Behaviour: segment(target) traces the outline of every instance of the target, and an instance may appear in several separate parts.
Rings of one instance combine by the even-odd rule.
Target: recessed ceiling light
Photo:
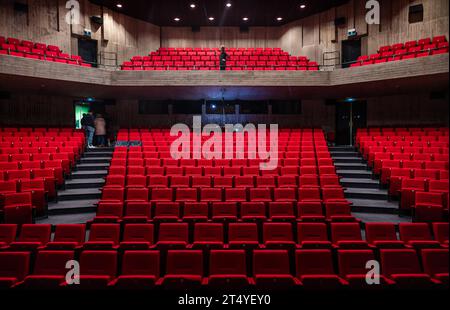
[[[229,1],[227,4],[226,2],[226,7],[230,8],[232,5]]]
[[[208,18],[210,21],[214,21],[216,19],[214,17],[210,17]]]
[[[243,20],[244,21],[248,21],[250,19],[248,17],[244,17]]]
[[[281,17],[277,17],[276,20],[278,21],[282,21],[284,19]]]
[[[123,6],[123,5],[119,3],[117,4],[116,5],[117,8],[122,8]]]
[[[307,5],[303,4],[301,5],[300,6],[301,10],[302,9],[306,8],[306,6]]]
[[[191,5],[190,3],[190,8],[194,9],[195,7],[196,9],[196,4],[192,3]]]
[[[173,21],[179,22],[181,19],[177,17],[173,19],[175,20]]]

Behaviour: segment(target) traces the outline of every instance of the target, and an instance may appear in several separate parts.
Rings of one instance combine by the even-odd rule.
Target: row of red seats
[[[449,52],[449,44],[445,36],[437,36],[432,39],[427,38],[416,41],[409,41],[404,44],[402,43],[393,44],[392,46],[384,46],[380,47],[377,53],[370,55],[365,55],[358,57],[357,61],[349,66],[352,67],[356,67],[395,61],[424,57],[432,55],[444,54]]]
[[[446,161],[448,158],[448,147],[402,147],[369,146],[362,150],[361,152],[363,156],[368,162],[369,167],[374,167],[375,161],[386,160],[393,160],[414,161]]]
[[[133,70],[218,70],[219,66],[218,59],[219,51],[215,50],[191,49],[161,49],[157,52],[153,52],[148,56],[136,56],[132,57],[131,61],[126,61],[122,64],[121,68],[128,71]],[[319,70],[317,62],[311,62],[305,57],[289,56],[289,54],[278,49],[237,49],[229,49],[229,58],[227,64],[227,70],[235,71],[246,70],[259,70],[263,71],[282,70],[304,70],[315,71]]]
[[[43,156],[34,156],[31,154],[24,154],[8,155],[12,158],[17,160],[6,162],[0,162],[0,180],[25,179],[33,178],[35,173],[43,169],[55,169],[55,177],[58,181],[58,185],[62,185],[64,175],[69,174],[73,165],[73,154],[71,158],[70,153],[56,153],[60,156],[52,153],[50,158],[46,152]]]
[[[417,47],[417,46],[421,47],[422,46],[427,46],[431,44],[439,44],[446,43],[447,41],[446,37],[444,35],[440,35],[432,38],[425,38],[417,40],[418,41],[414,40],[408,41],[404,43],[396,43],[392,45],[381,46],[377,52],[381,53],[389,51],[395,51],[400,49]]]
[[[296,287],[320,289],[337,289],[345,287],[360,288],[374,288],[366,283],[366,262],[377,259],[372,250],[339,250],[335,261],[330,250],[297,250],[293,256],[287,250],[255,250],[250,258],[243,250],[211,250],[208,254],[198,250],[169,250],[166,255],[156,251],[126,251],[119,260],[117,251],[83,251],[80,256],[81,274],[77,279],[80,284],[70,285],[65,282],[66,262],[76,258],[73,251],[39,251],[35,260],[33,274],[29,269],[31,258],[28,252],[5,252],[0,254],[0,285],[4,288],[24,288],[55,289],[59,288],[100,289],[110,288],[121,289],[152,289],[160,286],[166,289],[197,289],[203,287],[218,289],[242,289],[254,286],[265,289],[286,289]],[[381,289],[390,286],[410,289],[448,287],[448,250],[434,249],[425,249],[419,252],[409,249],[385,249],[380,252],[382,274],[379,277]],[[336,261],[339,268],[339,272],[334,268]]]
[[[136,192],[141,193],[142,189],[128,189],[127,196],[130,200],[123,202],[99,202],[97,210],[97,214],[93,221],[102,223],[115,222],[137,223],[166,222],[234,222],[241,221],[245,222],[286,221],[313,221],[322,222],[326,221],[339,222],[357,222],[356,218],[351,215],[350,204],[345,201],[327,201],[324,208],[320,197],[320,193],[316,190],[309,187],[302,190],[302,200],[296,204],[289,202],[265,202],[261,201],[251,202],[169,202],[155,202],[153,208],[151,203],[132,199],[143,199],[137,196]]]
[[[123,66],[159,66],[158,63],[162,64],[168,62],[174,63],[175,62],[193,62],[197,67],[197,62],[207,63],[208,62],[213,62],[218,65],[219,57],[218,55],[216,56],[143,56],[145,57],[135,56],[129,61],[123,63]],[[269,65],[275,65],[279,62],[289,63],[291,65],[308,66],[309,61],[306,57],[286,56],[230,56],[227,63],[232,62],[242,66],[246,66],[248,62],[252,62],[259,66],[265,66],[266,62],[270,62]]]
[[[79,65],[85,67],[91,67],[92,64],[84,63],[81,56],[74,55],[70,55],[62,52],[59,47],[51,45],[46,46],[45,44],[39,43],[34,43],[30,41],[21,41],[14,38],[10,38],[6,39],[0,36],[0,55],[9,55],[19,57],[23,57],[31,59],[49,61],[67,64],[75,65]]]
[[[399,211],[412,211],[414,221],[427,221],[442,220],[448,211],[448,176],[449,172],[448,159],[449,144],[448,139],[448,128],[431,128],[423,130],[415,128],[414,130],[403,128],[390,128],[378,129],[362,129],[357,131],[357,142],[361,151],[369,166],[373,168],[374,175],[379,176],[381,185],[388,187],[389,197],[400,198]],[[430,134],[434,137],[439,138],[438,142],[428,142],[425,146],[422,141],[406,140],[405,137],[418,137],[423,138]]]
[[[20,208],[25,207],[28,211],[30,210],[38,216],[42,216],[46,214],[48,205],[48,198],[54,199],[56,196],[56,185],[54,177],[50,176],[46,177],[41,177],[33,179],[8,181],[0,181],[0,215],[6,214],[7,222],[10,223],[15,223],[10,220],[10,215],[13,208]]]
[[[127,175],[154,176],[188,176],[203,177],[222,176],[226,177],[253,176],[267,176],[278,177],[291,176],[314,175],[331,175],[336,174],[335,166],[322,166],[318,168],[315,166],[289,166],[277,167],[272,170],[261,170],[259,166],[227,167],[215,166],[199,167],[155,166],[124,166],[114,165],[109,168],[109,174],[114,175]]]
[[[194,202],[198,201],[207,202],[218,202],[222,201],[231,202],[261,201],[292,202],[292,203],[304,200],[305,189],[310,191],[315,189],[319,195],[317,200],[321,201],[319,187],[315,186],[305,187],[295,188],[291,187],[271,188],[264,187],[260,188],[249,188],[248,191],[246,187],[234,188],[230,187],[210,188],[206,187],[194,188],[179,187],[175,188],[153,187],[149,188],[145,187],[137,187],[129,188],[128,191],[132,190],[137,197],[132,200],[158,202],[170,202],[174,201],[185,202]],[[126,199],[125,197],[126,189],[121,187],[111,185],[103,188],[101,202],[118,202],[123,203]],[[343,189],[338,185],[321,187],[321,195],[324,202],[346,201]],[[312,198],[305,198],[309,200]]]
[[[130,175],[118,174],[111,174],[106,177],[105,186],[130,187],[150,187],[195,188],[207,188],[211,187],[222,188],[255,188],[299,187],[339,187],[339,179],[337,175],[333,174],[327,174],[319,175],[307,174],[299,176],[295,175],[288,175],[276,177],[272,176],[255,176],[251,175],[245,176],[209,176],[193,175],[189,173],[187,176],[176,176],[178,175],[165,176],[151,175],[147,176],[128,174]]]
[[[394,52],[385,52],[381,54],[375,54],[368,56],[362,56],[358,57],[357,61],[351,64],[350,67],[357,67],[390,62],[410,59],[426,57],[434,55],[439,55],[448,53],[449,51],[448,43],[446,42],[444,47],[439,48],[431,50],[420,51],[416,52],[417,48],[412,48],[408,50],[397,50],[394,55]]]
[[[121,224],[107,223],[94,223],[90,225],[90,233],[86,242],[86,224],[57,224],[53,239],[51,239],[51,224],[24,224],[17,239],[17,224],[0,224],[0,251],[66,250],[110,250],[114,249],[129,250],[145,250],[156,248],[161,250],[194,248],[195,249],[221,248],[242,249],[277,248],[290,249],[294,248],[309,249],[317,248],[326,249],[378,249],[395,248],[404,249],[443,248],[448,250],[449,223],[432,223],[433,235],[430,230],[430,225],[426,223],[399,223],[400,240],[397,238],[396,229],[394,223],[365,223],[365,239],[363,239],[360,224],[356,222],[340,223],[310,223],[306,222],[290,223],[280,223],[269,222],[260,224],[256,223],[160,223],[156,224],[144,223],[126,223],[121,230]],[[194,234],[190,234],[190,226]]]
[[[218,71],[220,68],[217,66],[209,66],[211,67],[203,66],[199,67],[193,66],[187,66],[177,67],[175,66],[143,67],[131,67],[123,66],[121,70],[128,71],[182,71],[186,71],[197,70],[202,71],[213,70]],[[246,67],[248,66],[240,67],[235,66],[231,67],[227,66],[226,71],[319,71],[319,68],[316,66],[305,67],[293,66],[281,66],[273,67],[269,66],[263,67]]]

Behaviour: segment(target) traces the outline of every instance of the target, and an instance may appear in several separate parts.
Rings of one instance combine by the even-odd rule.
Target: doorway
[[[353,145],[356,137],[356,132],[358,128],[367,128],[367,101],[357,101],[347,100],[345,101],[336,103],[336,145]]]
[[[83,38],[78,38],[78,55],[81,56],[84,61],[88,63],[92,64],[92,66],[97,67],[97,53],[98,49],[96,40],[94,40]]]
[[[348,40],[342,41],[342,68],[346,68],[350,66],[351,62],[353,62],[357,60],[360,55],[361,57],[361,40],[360,38],[358,39]]]
[[[82,101],[75,101],[74,104],[75,127],[76,129],[80,129],[82,128],[81,124],[81,120],[83,116],[83,114],[87,114],[90,110],[90,104]]]

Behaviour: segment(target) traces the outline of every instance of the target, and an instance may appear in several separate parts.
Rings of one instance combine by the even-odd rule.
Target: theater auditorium
[[[203,308],[240,305],[273,306],[314,298],[316,303],[341,300],[330,297],[345,294],[347,302],[357,297],[402,296],[404,302],[444,297],[449,287],[449,0],[229,0],[6,0],[0,2],[0,296],[24,296],[44,290],[55,296],[113,296],[117,298],[138,292],[171,307],[190,304]]]

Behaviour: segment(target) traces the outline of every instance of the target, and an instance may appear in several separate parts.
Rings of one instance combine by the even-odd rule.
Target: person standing
[[[88,143],[87,147],[89,148],[93,148],[93,142],[95,130],[94,118],[93,113],[91,110],[86,116],[84,122],[83,122],[86,129]]]
[[[106,145],[106,122],[102,115],[98,114],[97,115],[94,122],[95,126],[95,130],[96,140],[98,146],[103,147]]]
[[[219,58],[220,64],[220,70],[222,71],[226,70],[226,66],[228,57],[229,57],[225,50],[225,47],[223,46],[221,46],[221,53]]]

